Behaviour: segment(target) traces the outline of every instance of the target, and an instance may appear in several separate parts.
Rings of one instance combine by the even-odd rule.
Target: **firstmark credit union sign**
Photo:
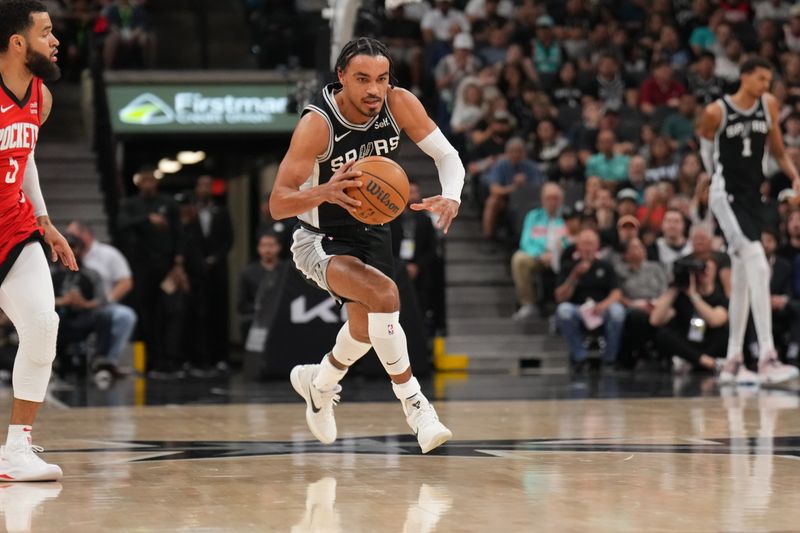
[[[132,85],[113,85],[108,87],[108,96],[113,132],[121,134],[176,133],[192,133],[291,132],[296,124],[298,116],[288,111],[290,85],[158,85],[154,86]]]

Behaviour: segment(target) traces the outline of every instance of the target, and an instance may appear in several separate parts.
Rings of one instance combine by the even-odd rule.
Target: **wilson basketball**
[[[366,224],[385,224],[400,215],[406,206],[409,194],[409,185],[406,173],[397,163],[390,159],[380,156],[370,156],[358,161],[353,165],[352,170],[362,172],[360,179],[362,186],[357,188],[350,188],[343,191],[350,197],[361,201],[361,206],[350,214],[358,220]]]

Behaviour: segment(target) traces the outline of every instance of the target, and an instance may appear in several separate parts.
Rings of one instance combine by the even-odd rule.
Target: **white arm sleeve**
[[[460,203],[465,176],[465,170],[457,151],[449,142],[438,128],[437,128],[417,144],[421,150],[433,159],[436,165],[442,190],[442,197],[454,200]]]
[[[701,137],[700,138],[700,153],[702,161],[709,176],[713,175],[714,171],[714,141]]]
[[[37,217],[47,215],[47,211],[40,185],[38,172],[34,158],[34,154],[32,152],[28,158],[24,174],[22,188],[25,194],[33,206],[34,210],[34,215]]]

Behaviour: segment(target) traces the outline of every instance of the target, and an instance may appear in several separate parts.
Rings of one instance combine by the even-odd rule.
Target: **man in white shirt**
[[[434,41],[450,42],[456,34],[470,31],[470,26],[469,21],[462,11],[453,8],[453,4],[452,0],[438,0],[436,3],[436,8],[429,11],[425,14],[421,22],[421,29],[426,43],[430,43]]]
[[[112,371],[122,374],[119,368],[119,360],[121,352],[129,340],[137,321],[137,315],[131,307],[118,303],[133,289],[133,278],[128,262],[119,250],[110,245],[97,241],[90,227],[82,221],[74,221],[67,227],[66,234],[75,236],[83,242],[86,251],[81,259],[84,266],[93,270],[99,274],[103,289],[105,300],[100,312],[106,314],[111,325],[108,337],[108,346],[105,354]]]
[[[467,33],[471,30],[469,21],[464,13],[454,8],[451,0],[437,0],[435,7],[425,14],[420,25],[425,46],[425,68],[430,71],[434,69],[440,61],[452,51],[452,42],[455,36],[461,33]]]

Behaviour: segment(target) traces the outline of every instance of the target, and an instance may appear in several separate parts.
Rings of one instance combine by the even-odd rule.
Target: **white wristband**
[[[436,164],[442,189],[442,197],[454,200],[460,203],[465,175],[465,170],[456,150],[437,127],[433,132],[417,143],[421,150],[433,159]]]

